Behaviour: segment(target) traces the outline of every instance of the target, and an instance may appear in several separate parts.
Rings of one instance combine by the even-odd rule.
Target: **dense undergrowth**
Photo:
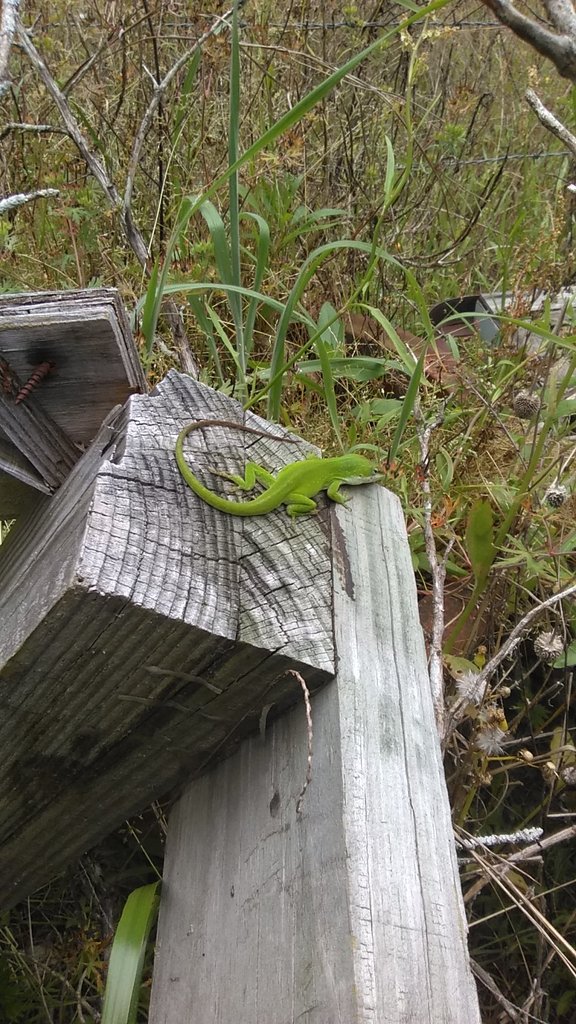
[[[576,770],[571,703],[576,619],[574,596],[543,608],[487,680],[479,676],[524,616],[574,582],[576,555],[575,466],[576,313],[545,303],[527,325],[534,294],[555,293],[574,279],[572,198],[566,188],[573,169],[561,144],[544,131],[522,99],[526,85],[535,83],[569,124],[573,120],[574,90],[471,3],[439,3],[428,19],[396,31],[407,12],[401,5],[248,1],[240,14],[239,95],[235,88],[229,28],[188,4],[121,0],[113,4],[28,4],[24,15],[73,121],[120,197],[131,191],[129,228],[66,131],[31,56],[15,47],[12,60],[13,87],[2,102],[0,161],[5,194],[53,187],[59,195],[22,206],[0,220],[2,288],[11,291],[114,285],[137,312],[137,337],[151,382],[183,359],[159,300],[169,294],[175,299],[202,379],[285,423],[328,450],[354,443],[374,446],[404,503],[426,634],[434,629],[430,556],[422,527],[430,526],[439,560],[446,556],[444,671],[446,690],[446,770],[456,826],[478,837],[540,827],[551,845],[501,869],[515,847],[478,848],[461,863],[472,955],[483,977],[479,985],[485,1021],[570,1021],[576,1014],[576,905],[570,837]],[[72,873],[6,915],[0,926],[0,1021],[68,1023],[99,1020],[108,951],[121,904],[129,890],[155,879],[160,868],[164,820],[157,808],[94,850]],[[434,334],[427,312],[440,299],[477,292],[504,293],[497,340],[451,339],[441,364],[425,365]],[[133,148],[153,87],[187,49],[192,51],[151,114],[136,163]],[[386,32],[389,38],[307,109],[306,98],[328,76]],[[206,200],[206,189],[249,149],[251,156]],[[290,110],[295,113],[265,147],[258,142]],[[134,232],[142,236],[150,258],[140,255]],[[193,43],[216,24],[198,53]],[[140,1019],[146,1020],[146,982]]]

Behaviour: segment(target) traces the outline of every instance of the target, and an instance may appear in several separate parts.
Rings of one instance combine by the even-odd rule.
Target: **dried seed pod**
[[[562,780],[568,788],[572,788],[576,787],[576,765],[570,765],[561,768],[559,773]]]
[[[541,404],[540,398],[526,389],[522,389],[514,396],[513,403],[513,408],[516,415],[521,419],[530,420],[539,413]]]
[[[564,649],[564,644],[561,638],[552,631],[547,631],[539,634],[534,641],[533,647],[536,655],[544,664],[553,664],[560,656]]]
[[[562,506],[566,500],[568,493],[567,488],[562,485],[556,484],[552,484],[547,490],[544,496],[544,500],[551,508],[558,508]]]

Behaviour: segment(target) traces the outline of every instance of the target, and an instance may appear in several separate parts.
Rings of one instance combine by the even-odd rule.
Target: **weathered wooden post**
[[[465,924],[406,536],[398,501],[380,486],[358,489],[346,510],[323,501],[319,514],[290,520],[284,511],[246,519],[219,513],[195,497],[180,477],[174,458],[176,435],[191,418],[228,419],[284,436],[282,429],[243,412],[236,403],[172,371],[150,396],[135,395],[103,425],[89,449],[64,469],[59,488],[12,451],[26,445],[15,429],[13,380],[7,380],[0,424],[15,437],[4,453],[10,479],[23,469],[37,478],[38,502],[0,548],[0,908],[25,896],[155,797],[189,784],[171,817],[150,1018],[151,1024],[257,1024],[368,1024],[457,1024],[479,1021],[475,990],[467,960]],[[189,435],[186,453],[192,467],[212,487],[227,487],[209,468],[239,472],[246,455],[272,470],[303,456],[310,446],[254,437],[226,428],[212,428]],[[311,730],[301,683],[313,694]],[[38,417],[41,403],[33,392],[26,402]],[[310,749],[313,756],[310,784],[306,787]]]
[[[149,1024],[256,1024],[393,1022],[397,1024],[459,1024],[479,1021],[477,998],[467,959],[465,922],[405,526],[397,498],[380,487],[361,488],[345,510],[336,505],[291,524],[284,513],[241,522],[212,512],[190,495],[186,514],[197,524],[210,517],[215,566],[231,557],[238,570],[237,629],[252,621],[266,647],[298,661],[303,678],[312,684],[318,671],[335,676],[312,700],[313,740],[303,699],[261,734],[245,740],[236,753],[188,786],[170,820]],[[303,795],[310,741],[313,753],[312,781]],[[227,602],[226,590],[215,588],[214,601]]]

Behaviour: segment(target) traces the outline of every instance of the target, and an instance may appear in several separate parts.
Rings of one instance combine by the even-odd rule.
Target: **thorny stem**
[[[444,413],[443,409],[434,420],[425,424],[419,401],[417,399],[414,410],[420,446],[420,457],[422,477],[421,488],[424,496],[423,507],[425,545],[432,578],[432,628],[429,649],[429,675],[437,728],[440,735],[444,733],[444,719],[445,713],[443,663],[442,647],[445,624],[444,605],[444,590],[446,574],[446,563],[455,539],[449,541],[441,561],[438,557],[432,522],[432,501],[429,464],[430,458],[430,440],[432,433],[443,423]]]

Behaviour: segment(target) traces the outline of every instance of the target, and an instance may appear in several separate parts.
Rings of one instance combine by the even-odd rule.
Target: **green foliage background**
[[[59,197],[37,200],[0,219],[1,289],[18,291],[114,285],[134,312],[136,336],[152,382],[181,361],[160,301],[168,295],[177,300],[201,378],[286,423],[327,449],[360,444],[388,462],[391,484],[403,498],[423,608],[430,593],[430,567],[423,539],[423,474],[429,474],[435,542],[440,554],[447,548],[447,597],[459,604],[458,622],[446,638],[448,699],[459,693],[459,673],[477,671],[527,609],[573,581],[576,508],[572,467],[576,329],[571,307],[557,336],[547,306],[530,329],[541,347],[517,346],[514,333],[535,289],[554,291],[573,281],[574,200],[566,189],[574,168],[561,143],[544,131],[522,99],[526,85],[533,84],[570,127],[574,119],[574,89],[470,2],[438,2],[429,17],[397,29],[413,12],[412,4],[359,4],[311,0],[280,6],[264,0],[246,1],[239,15],[237,51],[230,29],[221,24],[195,52],[194,43],[227,7],[119,0],[114,3],[27,3],[24,18],[79,128],[121,196],[131,171],[131,151],[153,88],[188,47],[190,58],[173,78],[146,131],[133,183],[131,215],[150,253],[144,268],[129,245],[120,210],[110,203],[71,140],[30,60],[16,47],[12,57],[13,86],[2,102],[0,165],[5,194],[55,187]],[[479,835],[540,824],[549,835],[573,807],[566,769],[573,765],[570,665],[574,664],[574,604],[565,603],[562,617],[550,612],[541,627],[561,634],[566,655],[549,665],[535,655],[530,638],[519,647],[479,707],[470,700],[445,752],[455,822]],[[112,929],[129,889],[156,879],[164,827],[159,813],[113,837],[81,865],[76,876],[41,893],[7,916],[0,931],[0,1016],[15,1022],[97,1020]],[[553,936],[530,911],[534,905],[569,943],[574,941],[574,866],[565,845],[558,844],[534,868],[514,870],[511,889],[481,885],[477,862],[462,866],[473,954],[512,1003],[529,1005],[534,1019],[571,1019],[576,956],[559,957]],[[433,334],[427,310],[439,299],[480,291],[510,293],[499,347],[452,345],[457,377],[440,383],[424,374],[426,346],[419,359],[397,332],[406,329],[431,344]],[[540,428],[516,415],[515,396],[524,388],[540,395]],[[423,467],[415,413],[426,423],[443,416],[432,436],[431,461]],[[387,40],[329,89],[324,86],[337,69],[387,33]],[[504,1020],[498,999],[481,986],[485,1022]],[[377,332],[350,334],[347,315],[369,313]],[[545,495],[560,477],[568,500],[552,508]],[[146,982],[138,1020],[146,1020]],[[282,132],[258,144],[280,122]]]

